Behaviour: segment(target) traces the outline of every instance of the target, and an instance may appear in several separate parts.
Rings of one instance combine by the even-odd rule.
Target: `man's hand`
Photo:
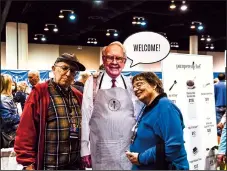
[[[83,168],[92,168],[91,155],[87,155],[87,156],[82,157],[82,162]]]
[[[138,162],[138,157],[139,153],[137,153],[126,151],[126,155],[129,160],[130,160],[132,164],[139,165],[140,165],[139,160]]]

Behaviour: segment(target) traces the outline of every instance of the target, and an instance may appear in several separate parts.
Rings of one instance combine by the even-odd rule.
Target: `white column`
[[[190,36],[190,46],[189,50],[190,54],[198,54],[198,36],[194,35],[192,36]]]
[[[27,69],[28,67],[27,68],[28,58],[28,25],[24,23],[18,23],[18,50],[19,64],[19,68],[17,69]]]
[[[6,67],[4,68],[9,69],[17,69],[17,28],[16,23],[12,22],[7,22],[6,25]]]
[[[27,24],[22,23],[18,23],[18,25],[14,22],[7,22],[6,25],[6,69],[25,69],[27,68],[28,54],[28,28]]]

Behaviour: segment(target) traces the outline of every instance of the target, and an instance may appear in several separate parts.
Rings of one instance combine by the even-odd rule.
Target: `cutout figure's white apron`
[[[109,89],[99,89],[96,95],[93,112],[89,123],[90,127],[90,143],[92,163],[92,170],[131,170],[132,164],[125,155],[125,151],[129,149],[132,133],[131,129],[135,123],[134,113],[134,109],[130,94],[126,89],[117,87]],[[102,78],[100,84],[101,86]]]

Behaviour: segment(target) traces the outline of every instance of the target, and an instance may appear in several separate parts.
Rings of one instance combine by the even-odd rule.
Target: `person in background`
[[[18,112],[17,107],[13,101],[12,90],[12,81],[13,83],[11,76],[7,74],[3,74],[5,75],[1,75],[0,85],[1,91],[0,111],[1,123],[1,131],[9,135],[14,137],[19,123],[20,122],[20,118]],[[8,147],[3,147],[6,148],[10,148]]]
[[[26,98],[26,92],[25,94],[26,87],[23,82],[19,82],[18,85],[17,91],[18,90],[15,95],[13,99],[14,101],[14,102],[22,104],[21,105],[22,111],[24,108],[24,106]]]
[[[184,126],[183,117],[181,112],[177,106],[172,103],[167,97],[164,91],[162,83],[159,79],[154,73],[150,72],[145,72],[137,75],[133,77],[132,82],[134,91],[139,100],[143,102],[145,106],[138,117],[137,122],[133,128],[133,135],[131,139],[130,151],[126,151],[126,155],[133,165],[132,169],[135,170],[189,170],[189,164],[187,158],[187,154],[184,145],[183,132]]]
[[[85,83],[82,106],[82,128],[81,151],[83,165],[86,167],[92,167],[93,170],[127,170],[131,168],[131,164],[125,156],[125,150],[129,149],[132,126],[135,124],[135,119],[141,108],[141,104],[135,96],[132,87],[130,79],[123,76],[121,72],[125,65],[126,61],[126,52],[124,46],[119,42],[114,42],[102,49],[102,58],[105,69],[105,71],[101,73],[96,77],[91,76]]]
[[[220,121],[222,117],[226,111],[226,86],[225,75],[224,73],[220,73],[218,76],[219,82],[215,84],[214,85],[215,104],[216,110],[216,123],[218,124]],[[217,129],[218,141],[219,141],[221,134],[221,129],[217,127]]]
[[[89,77],[91,74],[87,71],[85,72],[80,72],[79,78],[78,81],[74,82],[73,86],[78,89],[81,93],[83,93],[84,85],[86,81]]]
[[[17,91],[17,84],[13,79],[12,84],[12,93],[13,97],[14,97]]]
[[[22,114],[21,121],[16,134],[14,149],[16,153],[16,159],[19,164],[23,165],[25,170],[77,170],[82,169],[81,164],[80,146],[81,124],[81,112],[82,94],[75,88],[71,87],[71,83],[78,71],[84,71],[85,67],[79,62],[74,54],[69,54],[65,53],[58,57],[52,67],[54,78],[49,80],[46,82],[37,84],[33,89],[26,101],[24,109]]]
[[[98,74],[100,74],[105,71],[104,65],[102,64],[101,64],[96,72],[92,73],[93,77],[96,78],[100,75]]]
[[[40,75],[39,71],[35,70],[30,70],[28,73],[28,80],[32,87],[33,88],[36,84],[40,82]]]

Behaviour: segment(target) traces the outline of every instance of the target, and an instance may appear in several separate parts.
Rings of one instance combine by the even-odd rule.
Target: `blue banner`
[[[30,70],[1,70],[1,74],[7,74],[11,75],[13,79],[15,82],[26,81],[28,85],[30,85],[28,81],[28,71]],[[52,71],[50,70],[39,70],[40,74],[40,79],[42,82],[48,80],[49,78],[49,73]],[[142,72],[143,71],[123,71],[122,74],[126,76],[134,76]],[[161,79],[162,79],[162,73],[160,72],[155,72],[156,75]],[[219,73],[215,72],[213,74],[213,78],[217,78],[217,77]],[[75,76],[75,80],[77,80],[78,76],[79,75]],[[222,73],[224,72],[219,72]],[[92,72],[94,72],[93,70]]]
[[[1,74],[8,74],[12,76],[12,78],[15,82],[26,81],[28,85],[30,85],[28,79],[28,74],[29,70],[1,70]],[[49,79],[49,74],[50,70],[39,70],[40,74],[40,79],[41,81],[45,81]]]

